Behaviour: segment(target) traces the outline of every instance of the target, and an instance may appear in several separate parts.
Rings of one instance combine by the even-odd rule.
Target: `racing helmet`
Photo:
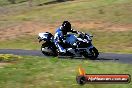
[[[62,31],[69,32],[71,29],[71,25],[69,21],[63,21],[62,26],[62,28],[63,26]]]

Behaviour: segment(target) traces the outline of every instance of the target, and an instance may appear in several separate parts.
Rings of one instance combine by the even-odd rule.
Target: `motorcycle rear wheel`
[[[98,50],[94,47],[90,49],[90,54],[91,52],[90,56],[87,52],[82,55],[86,58],[90,58],[88,59],[93,60],[97,59],[97,58],[99,54]]]

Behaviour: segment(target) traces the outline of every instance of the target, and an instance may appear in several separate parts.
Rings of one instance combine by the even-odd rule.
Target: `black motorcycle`
[[[66,37],[65,40],[66,38],[65,42],[64,47],[66,50],[68,52],[64,55],[72,56],[76,57],[77,56],[88,58],[94,60],[98,57],[99,53],[97,49],[93,46],[91,37],[94,37],[90,35],[85,33],[81,33],[77,35],[72,34],[68,34],[64,37]],[[47,56],[58,56],[58,50],[56,46],[55,45],[54,41],[54,37],[51,33],[47,32],[43,33],[39,33],[39,38],[38,36],[39,42],[43,41],[41,48],[42,53]]]

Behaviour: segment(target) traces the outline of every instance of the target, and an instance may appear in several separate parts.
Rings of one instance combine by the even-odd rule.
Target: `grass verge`
[[[82,65],[82,67],[85,68],[86,72],[90,74],[90,73],[99,74],[111,74],[109,73],[116,74],[120,73],[123,74],[128,74],[132,75],[132,65],[130,64],[125,64],[109,62],[103,62],[84,60],[66,59],[64,59],[40,57],[24,56],[22,60],[21,60],[17,63],[2,67],[1,69],[0,67],[0,88],[81,88],[79,87],[88,88],[86,87],[91,88],[130,88],[132,87],[132,83],[128,84],[87,84],[83,86],[81,86],[77,84],[75,79],[78,71],[78,67],[81,63]]]

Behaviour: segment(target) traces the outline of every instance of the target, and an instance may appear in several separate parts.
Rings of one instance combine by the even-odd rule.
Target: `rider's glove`
[[[78,30],[77,34],[85,34],[83,32],[79,32]]]

